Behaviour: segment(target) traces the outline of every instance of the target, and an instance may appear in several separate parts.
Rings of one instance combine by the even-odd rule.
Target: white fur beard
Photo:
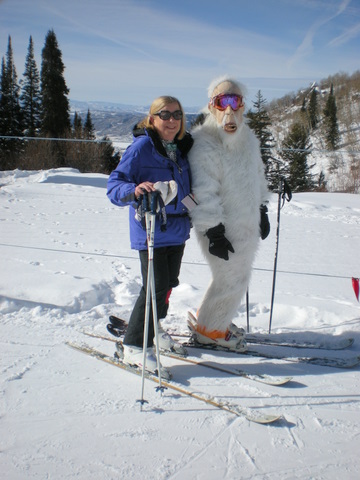
[[[243,130],[244,122],[242,121],[240,122],[235,116],[234,121],[237,127],[235,132],[231,133],[225,131],[224,128],[226,124],[227,117],[225,115],[223,119],[221,126],[216,122],[216,126],[220,137],[224,146],[230,151],[235,151],[239,146],[241,135]]]

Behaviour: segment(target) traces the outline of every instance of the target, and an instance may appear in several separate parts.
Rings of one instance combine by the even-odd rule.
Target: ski
[[[246,334],[246,342],[251,344],[272,345],[276,346],[296,348],[303,348],[331,350],[342,350],[351,347],[354,342],[354,338],[341,338],[337,339],[332,337],[330,341],[321,339],[315,342],[313,341],[290,339],[289,341],[287,334],[264,334],[257,333],[253,334]]]
[[[188,327],[194,332],[187,343],[183,343],[184,346],[191,347],[208,349],[231,352],[240,354],[275,359],[299,363],[307,363],[322,366],[341,368],[352,368],[360,363],[360,356],[346,357],[325,356],[321,357],[309,356],[298,356],[288,355],[285,353],[272,352],[271,350],[272,346],[266,346],[264,351],[250,347],[245,351],[241,351],[214,344],[205,345],[196,341],[196,324],[197,322],[195,316],[190,312],[188,312]]]
[[[257,333],[253,334],[246,334],[245,338],[247,343],[250,344],[266,345],[273,346],[309,349],[340,350],[351,347],[354,342],[354,339],[349,337],[343,338],[338,338],[335,336],[325,339],[319,335],[313,334],[318,340],[313,341],[303,340],[299,340],[292,338],[287,334],[266,334]],[[112,315],[108,318],[110,322],[108,328],[109,332],[115,334],[115,336],[117,331],[121,337],[125,332],[127,327],[127,322],[120,318]],[[189,333],[180,334],[177,332],[168,330],[168,333],[173,336],[181,338],[190,338],[191,334]]]
[[[246,378],[246,379],[273,386],[282,386],[286,384],[291,381],[293,377],[289,376],[285,377],[278,377],[266,374],[251,373],[238,368],[232,369],[224,367],[219,364],[215,364],[210,362],[202,361],[197,360],[193,358],[180,356],[172,353],[171,352],[161,351],[161,355],[167,356],[167,357],[179,359],[185,362],[201,366],[225,373]]]
[[[293,377],[288,376],[284,377],[279,377],[266,374],[251,373],[237,368],[232,369],[221,365],[203,361],[177,354],[174,352],[170,352],[162,350],[160,354],[167,357],[180,360],[192,364],[201,366],[222,372],[241,377],[254,381],[274,386],[282,386],[291,381]],[[82,333],[88,336],[116,343],[122,343],[113,338],[83,330]]]
[[[238,351],[216,345],[206,345],[195,342],[193,338],[188,341],[183,343],[184,347],[217,351],[221,351],[241,355],[259,357],[271,359],[275,359],[297,363],[306,363],[320,366],[324,366],[336,368],[352,368],[360,364],[360,356],[343,357],[345,358],[329,356],[327,357],[307,356],[289,356],[285,354],[274,353],[266,352],[249,347],[247,351],[243,352],[238,352]]]
[[[163,387],[171,389],[177,392],[199,400],[222,410],[232,413],[240,417],[243,417],[252,422],[263,424],[267,424],[272,423],[282,418],[281,415],[273,415],[260,413],[253,409],[242,406],[238,404],[233,404],[229,402],[220,400],[211,395],[200,392],[190,390],[182,385],[173,381],[166,381],[162,380],[161,383]],[[67,345],[72,348],[104,362],[113,365],[126,371],[141,376],[142,374],[141,369],[124,364],[118,359],[112,357],[87,345],[82,345],[71,342],[67,342]],[[145,376],[147,379],[159,384],[159,380],[158,377],[145,371]]]
[[[324,338],[318,334],[312,334],[313,337],[317,337],[317,340],[308,341],[292,339],[288,339],[286,334],[259,334],[246,334],[245,339],[248,344],[266,345],[279,347],[311,349],[339,350],[347,348],[353,344],[354,340],[353,338],[337,339],[333,335],[330,340],[328,339],[324,340]],[[188,314],[188,322],[192,325],[196,325],[197,321],[196,317],[189,311]]]
[[[269,351],[264,351],[251,345],[246,352],[239,352],[235,350],[231,350],[227,348],[214,345],[205,345],[194,342],[191,336],[186,336],[186,341],[183,342],[184,347],[189,348],[197,348],[211,350],[230,352],[240,354],[272,359],[276,359],[298,363],[306,363],[321,366],[326,366],[336,368],[352,368],[356,366],[360,363],[360,356],[345,357],[345,358],[330,356],[314,356],[288,355],[277,351],[273,353]],[[124,333],[125,333],[127,325],[126,321],[117,317],[111,316],[109,319],[113,327],[118,333],[117,337]],[[280,345],[274,344],[266,344],[265,348],[277,347]],[[190,319],[193,320],[191,312],[189,312]],[[293,344],[287,347],[294,348]],[[317,348],[313,344],[312,348]],[[285,347],[285,345],[281,345],[280,346]]]

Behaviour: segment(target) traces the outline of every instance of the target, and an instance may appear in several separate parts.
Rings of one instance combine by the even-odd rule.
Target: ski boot
[[[209,331],[205,327],[198,325],[196,317],[189,311],[188,318],[188,326],[194,341],[200,345],[217,346],[238,352],[243,352],[247,351],[247,344],[245,340],[245,331],[241,328],[236,327],[233,323],[225,332],[217,330]]]

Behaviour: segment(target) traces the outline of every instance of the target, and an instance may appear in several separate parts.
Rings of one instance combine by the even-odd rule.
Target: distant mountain
[[[88,110],[90,110],[91,117],[94,125],[97,138],[102,138],[107,135],[111,139],[115,138],[121,142],[130,142],[132,137],[132,129],[135,124],[147,114],[149,106],[126,105],[116,103],[98,102],[94,101],[90,102],[84,102],[71,100],[70,102],[72,115],[76,112],[84,121]]]
[[[93,101],[86,102],[82,101],[70,100],[71,110],[72,112],[76,111],[81,114],[86,114],[89,108],[91,112],[93,111],[113,113],[136,112],[143,114],[149,111],[149,106],[143,106],[122,104],[109,102]]]
[[[126,143],[131,142],[132,136],[132,130],[135,124],[147,115],[150,106],[127,105],[123,104],[91,101],[93,102],[85,102],[70,100],[72,116],[76,112],[84,121],[89,108],[96,133],[97,138],[101,138],[107,136],[120,142]],[[189,128],[192,121],[196,118],[198,110],[197,107],[184,107],[186,115],[188,127]]]

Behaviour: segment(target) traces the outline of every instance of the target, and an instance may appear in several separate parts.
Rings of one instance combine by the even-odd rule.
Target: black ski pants
[[[185,245],[155,248],[153,256],[154,275],[155,285],[157,314],[159,320],[167,316],[169,298],[172,288],[176,287],[179,283],[178,279]],[[143,347],[144,322],[145,318],[146,297],[148,262],[148,250],[141,250],[139,253],[141,268],[142,280],[143,284],[138,298],[131,314],[127,331],[124,340],[124,344],[140,347]],[[152,309],[151,305],[149,320],[148,348],[153,345],[154,327]]]

